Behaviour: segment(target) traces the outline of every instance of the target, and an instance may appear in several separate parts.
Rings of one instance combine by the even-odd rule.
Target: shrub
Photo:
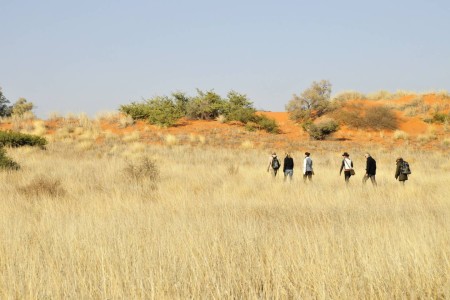
[[[17,116],[19,117],[24,115],[25,113],[30,112],[33,110],[34,104],[31,102],[26,102],[28,101],[24,98],[19,98],[14,104],[12,107],[12,116]]]
[[[341,92],[332,98],[334,99],[332,100],[340,101],[357,100],[361,100],[366,99],[366,96],[363,94],[359,92],[355,91],[343,91],[345,92]]]
[[[20,169],[20,165],[19,164],[15,162],[6,155],[6,151],[4,148],[0,147],[0,169],[16,170]]]
[[[396,129],[398,125],[396,116],[394,112],[390,109],[384,106],[375,106],[367,109],[365,116],[365,127],[379,130],[383,129],[387,129],[391,130]]]
[[[224,100],[223,107],[223,112],[225,117],[227,121],[238,121],[244,123],[244,124],[248,122],[253,122],[257,120],[256,111],[253,107],[253,102],[249,101],[246,95],[240,94],[234,91],[230,91],[227,96],[227,99]]]
[[[279,133],[279,127],[277,123],[274,119],[271,119],[264,115],[260,115],[256,117],[256,122],[258,125],[260,130],[261,129],[267,131],[265,132],[274,133]]]
[[[396,130],[393,135],[394,139],[398,140],[400,139],[404,140],[408,140],[409,139],[409,135],[405,132],[400,130]]]
[[[42,137],[29,134],[25,134],[16,132],[4,131],[0,131],[0,147],[7,146],[14,147],[27,146],[25,145],[32,146],[38,146],[44,148],[47,143],[46,139]]]
[[[224,108],[224,102],[220,96],[216,93],[211,90],[211,91],[204,92],[200,90],[197,90],[198,95],[191,100],[187,105],[186,109],[187,117],[194,119],[208,120],[212,120],[216,118],[223,112]]]
[[[182,116],[181,112],[178,109],[176,105],[170,98],[166,97],[156,97],[148,101],[148,113],[149,111],[148,121],[152,124],[167,127],[173,126]]]
[[[126,166],[124,171],[128,178],[132,179],[134,181],[140,181],[146,179],[152,181],[150,182],[155,182],[159,180],[160,175],[159,170],[155,161],[147,157],[143,157],[137,162],[128,162]]]
[[[431,122],[436,123],[443,123],[450,122],[450,112],[449,114],[439,113],[436,112],[433,116]]]
[[[140,103],[132,102],[131,104],[125,105],[121,105],[119,109],[119,111],[126,114],[130,116],[135,120],[144,119],[148,119],[149,115],[150,117],[149,107],[147,103]]]
[[[339,124],[334,120],[332,119],[328,119],[330,120],[322,121],[316,124],[310,121],[306,122],[302,125],[304,129],[310,136],[312,138],[316,140],[324,140],[326,137],[335,132],[339,129]]]
[[[353,128],[359,128],[379,130],[387,129],[388,130],[393,130],[397,128],[398,124],[397,118],[394,112],[390,109],[384,106],[376,106],[370,107],[358,106],[352,105],[354,106],[349,106],[350,110],[340,109],[331,115],[339,122]]]
[[[66,190],[62,187],[60,179],[56,179],[43,175],[42,175],[33,179],[28,185],[18,188],[18,191],[25,195],[29,197],[32,196],[39,197],[44,196],[48,196],[54,198],[63,196],[66,194]]]

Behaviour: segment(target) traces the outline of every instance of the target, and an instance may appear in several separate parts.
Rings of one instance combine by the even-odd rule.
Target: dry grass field
[[[302,153],[311,149],[297,149],[292,153],[296,163],[293,182],[283,182],[282,175],[273,180],[265,169],[270,149],[220,149],[202,145],[192,146],[151,146],[132,141],[100,144],[65,140],[50,143],[47,150],[29,148],[9,149],[7,153],[23,167],[19,172],[0,172],[0,299],[179,299],[191,298],[222,299],[441,299],[450,298],[450,162],[448,153],[401,149],[388,152],[377,146],[348,149],[337,143],[326,143],[312,152],[316,174],[311,184],[304,184],[300,176]],[[369,150],[378,163],[378,188],[360,183],[364,170],[364,153]],[[413,173],[404,188],[394,180],[395,157],[400,155],[410,162]],[[347,188],[338,173],[343,150],[350,152],[357,173]],[[285,149],[275,149],[281,154]]]

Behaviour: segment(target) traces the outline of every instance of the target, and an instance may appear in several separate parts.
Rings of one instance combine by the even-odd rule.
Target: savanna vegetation
[[[257,114],[252,102],[248,99],[246,95],[231,91],[223,98],[212,90],[205,92],[197,89],[197,95],[192,97],[180,92],[174,93],[170,96],[155,97],[141,102],[134,102],[130,104],[121,106],[119,110],[137,120],[143,119],[148,121],[153,124],[165,127],[169,127],[174,125],[183,117],[196,120],[213,120],[218,119],[224,122],[230,122],[235,121],[240,122],[245,125],[250,130],[264,130],[275,134],[278,130],[278,126],[275,121],[267,118],[266,116]]]
[[[448,114],[446,101],[431,105],[426,96],[406,95],[408,101],[376,100],[376,106],[366,94],[362,100],[358,92],[331,98],[331,84],[322,81],[296,98],[299,118],[294,120],[313,138],[309,141],[294,124],[295,132],[275,135],[257,131],[267,126],[279,131],[276,123],[254,108],[245,96],[232,91],[223,99],[210,90],[191,97],[179,93],[121,107],[123,113],[104,113],[93,119],[84,114],[61,116],[54,113],[48,122],[31,117],[31,106],[22,100],[15,102],[22,105],[0,120],[11,131],[0,131],[0,242],[0,299],[66,299],[163,299],[196,298],[345,299],[450,298],[450,187],[447,183],[450,179],[448,120],[437,117],[423,134],[414,135],[401,130],[390,113],[401,111],[433,119],[433,114]],[[290,153],[296,162],[293,182],[283,182],[282,175],[273,179],[265,169],[270,151],[276,151],[282,159],[285,151]],[[323,140],[340,128],[368,135],[375,134],[387,143]],[[368,150],[377,161],[377,188],[362,184],[365,162],[363,155]],[[410,163],[413,173],[404,188],[394,179],[395,159],[400,155]],[[342,151],[350,152],[356,172],[347,188],[339,174]],[[300,176],[304,151],[309,151],[314,162],[314,182],[305,184]],[[188,127],[189,131],[169,120],[172,116],[207,120],[195,122],[214,126],[209,129]],[[356,111],[364,118],[339,118]],[[146,120],[161,127],[152,126],[139,120]]]

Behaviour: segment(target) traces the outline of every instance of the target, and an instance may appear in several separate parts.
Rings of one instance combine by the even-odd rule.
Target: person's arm
[[[400,173],[400,164],[397,163],[395,175],[395,179],[397,179],[399,177]]]
[[[306,174],[307,158],[305,158],[303,164],[303,174]]]
[[[351,161],[351,168],[353,168],[353,161]]]
[[[344,161],[343,159],[340,170],[340,176],[344,167]]]
[[[293,158],[291,158],[292,164],[292,169],[294,169],[294,162]]]
[[[369,158],[367,158],[366,163],[366,176],[368,174],[370,167]]]
[[[287,157],[284,159],[283,166],[283,174],[285,172],[286,168],[286,166],[288,158]]]

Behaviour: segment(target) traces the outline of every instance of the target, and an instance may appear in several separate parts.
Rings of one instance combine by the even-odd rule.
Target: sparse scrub
[[[149,180],[152,184],[156,184],[160,177],[160,172],[155,160],[151,159],[148,157],[143,157],[136,162],[129,161],[126,166],[124,171],[127,177],[132,180],[138,182],[145,180]],[[156,188],[156,186],[153,187]]]
[[[393,136],[395,140],[407,140],[409,139],[409,135],[405,132],[400,130],[397,130],[395,131]]]
[[[343,102],[351,100],[362,100],[366,99],[366,96],[363,94],[359,92],[355,91],[343,91],[334,96],[333,99],[335,101],[339,101]]]
[[[27,185],[17,188],[18,191],[26,196],[31,198],[34,197],[42,198],[46,197],[55,198],[63,197],[66,193],[66,191],[63,187],[60,180],[50,177],[46,175],[39,175],[30,181]]]

